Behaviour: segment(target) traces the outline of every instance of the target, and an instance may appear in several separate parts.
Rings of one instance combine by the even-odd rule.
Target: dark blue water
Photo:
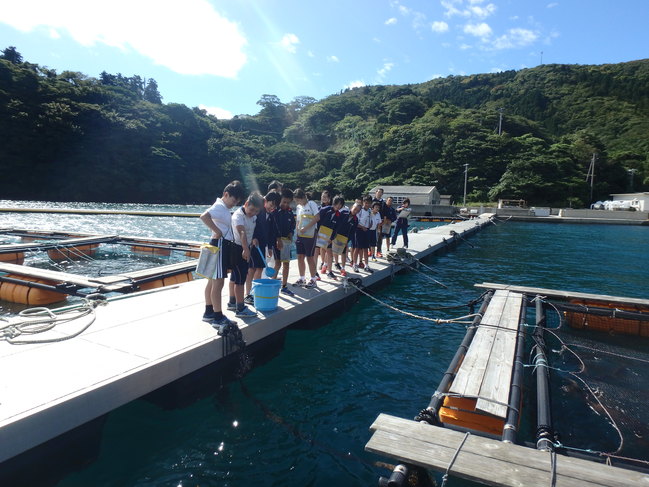
[[[376,485],[377,477],[388,472],[374,465],[377,460],[390,461],[364,452],[371,422],[382,412],[410,419],[426,406],[465,333],[463,326],[436,324],[396,314],[364,296],[353,308],[316,330],[289,330],[282,350],[274,359],[253,369],[241,382],[231,381],[190,405],[169,410],[141,399],[109,414],[102,437],[100,456],[84,469],[64,477],[59,486],[185,486]],[[437,271],[432,275],[450,288],[445,290],[417,274],[398,275],[390,286],[376,291],[377,296],[414,312],[435,317],[452,317],[466,313],[466,309],[428,312],[425,308],[467,303],[482,293],[472,284],[487,281],[645,298],[649,272],[649,228],[600,225],[557,225],[508,222],[487,228],[451,252],[425,261]],[[207,236],[199,221],[184,219],[107,216],[37,215],[0,215],[0,227],[17,226],[142,235],[200,240]],[[586,441],[611,427],[599,416],[593,416]]]

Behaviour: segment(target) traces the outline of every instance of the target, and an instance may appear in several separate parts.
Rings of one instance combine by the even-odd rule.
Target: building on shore
[[[377,189],[382,188],[384,191],[383,198],[393,197],[395,207],[399,206],[406,198],[410,198],[410,204],[413,210],[413,214],[419,216],[450,216],[457,212],[455,207],[450,206],[450,196],[446,195],[443,198],[435,186],[377,186],[371,189],[370,193],[373,197]]]

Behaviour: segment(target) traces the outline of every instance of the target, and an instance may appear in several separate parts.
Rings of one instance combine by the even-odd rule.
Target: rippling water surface
[[[191,486],[376,485],[377,477],[387,472],[373,464],[378,460],[391,461],[363,452],[370,435],[368,427],[380,412],[411,418],[427,404],[466,331],[458,325],[440,325],[400,315],[363,296],[355,306],[316,330],[288,330],[282,351],[271,360],[254,368],[241,382],[231,381],[188,406],[166,409],[145,400],[137,400],[109,414],[103,432],[99,457],[83,470],[68,475],[58,484],[63,487],[98,486]],[[436,270],[432,276],[450,288],[443,289],[417,273],[397,276],[392,284],[376,291],[378,297],[413,312],[436,317],[451,317],[466,313],[466,308],[431,312],[428,308],[467,303],[481,294],[472,284],[486,281],[647,298],[646,285],[649,274],[649,228],[612,225],[557,225],[508,222],[488,227],[448,254],[432,257],[425,262]],[[111,215],[0,214],[0,227],[20,227],[201,240],[207,235],[198,219],[134,217]],[[199,207],[166,207],[162,210],[201,212]],[[606,431],[608,424],[597,416],[591,425]],[[138,209],[156,210],[156,206],[138,204]],[[116,209],[127,205],[105,205]]]

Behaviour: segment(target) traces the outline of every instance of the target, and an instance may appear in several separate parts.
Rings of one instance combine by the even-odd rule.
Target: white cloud
[[[484,7],[478,6],[477,5],[469,7],[471,14],[479,18],[485,18],[493,14],[496,10],[496,6],[490,3]]]
[[[449,26],[446,22],[442,21],[434,21],[431,25],[431,27],[434,32],[441,33],[448,31],[449,27]]]
[[[545,7],[549,8],[553,8],[559,5],[559,3],[557,2],[554,2],[550,3]]]
[[[484,22],[479,24],[469,24],[465,25],[463,31],[468,34],[478,37],[480,37],[484,39],[492,34],[492,30],[490,26]]]
[[[468,44],[463,43],[458,47],[462,50],[467,50],[472,48],[472,46]]]
[[[484,3],[484,0],[468,0],[467,5],[464,5],[463,0],[441,0],[441,4],[445,11],[444,15],[449,18],[455,16],[459,16],[468,18],[473,17],[483,19],[493,14],[496,10],[496,6],[492,3],[482,6],[480,4]]]
[[[327,56],[327,61],[329,62],[333,62],[337,63],[339,62],[339,58],[337,56],[333,55],[329,56]]]
[[[200,104],[198,108],[205,110],[208,114],[216,116],[219,119],[233,119],[233,113],[229,111],[219,107],[210,107]]]
[[[495,39],[492,46],[497,50],[522,47],[530,45],[538,39],[538,34],[535,32],[527,29],[519,28],[512,28],[507,31],[507,33]]]
[[[397,19],[394,17],[392,17],[385,21],[385,25],[393,25],[397,23]]]
[[[442,74],[436,73],[437,74],[433,74],[430,78],[431,79],[435,79],[442,78],[443,76]]]
[[[363,80],[356,80],[349,83],[349,84],[344,86],[344,89],[350,89],[362,87],[367,85],[366,84]]]
[[[315,55],[310,49],[307,53],[308,57],[313,58],[315,57]]]
[[[181,3],[174,0],[113,0],[108,9],[88,0],[22,0],[3,5],[1,22],[10,25],[24,33],[43,27],[60,35],[68,35],[81,45],[88,47],[100,44],[118,48],[124,51],[135,51],[154,62],[180,74],[195,75],[210,75],[235,78],[248,59],[244,51],[247,41],[237,23],[229,20],[217,12],[208,0],[186,0]]]
[[[279,44],[287,51],[290,53],[295,53],[297,49],[296,45],[300,43],[299,38],[295,34],[291,33],[286,33],[282,38]]]
[[[389,62],[385,62],[382,68],[380,68],[377,72],[377,79],[379,83],[383,81],[387,75],[392,69],[394,67],[394,63]]]

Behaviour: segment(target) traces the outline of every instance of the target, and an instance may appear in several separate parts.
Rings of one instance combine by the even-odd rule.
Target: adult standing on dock
[[[385,217],[384,211],[385,211],[386,202],[383,198],[384,191],[383,188],[378,188],[375,193],[375,196],[372,200],[372,208],[376,202],[380,204],[379,213],[382,219]],[[377,236],[376,251],[377,251],[376,256],[378,257],[382,257],[382,243],[383,235],[380,231]]]
[[[217,198],[215,202],[211,207],[201,214],[200,219],[212,232],[210,245],[217,248],[216,257],[210,261],[209,269],[203,269],[202,274],[206,276],[208,281],[205,290],[205,300],[206,304],[203,321],[210,322],[214,325],[225,325],[233,322],[224,316],[222,309],[222,300],[221,296],[225,278],[230,267],[231,249],[234,243],[234,236],[231,225],[231,208],[241,202],[245,196],[244,188],[240,182],[236,180],[229,183],[224,189],[221,198]]]
[[[395,232],[392,238],[392,246],[396,245],[397,237],[400,231],[402,232],[404,244],[404,248],[408,248],[408,221],[411,213],[410,202],[409,197],[403,200],[401,207],[396,208],[397,216]]]

